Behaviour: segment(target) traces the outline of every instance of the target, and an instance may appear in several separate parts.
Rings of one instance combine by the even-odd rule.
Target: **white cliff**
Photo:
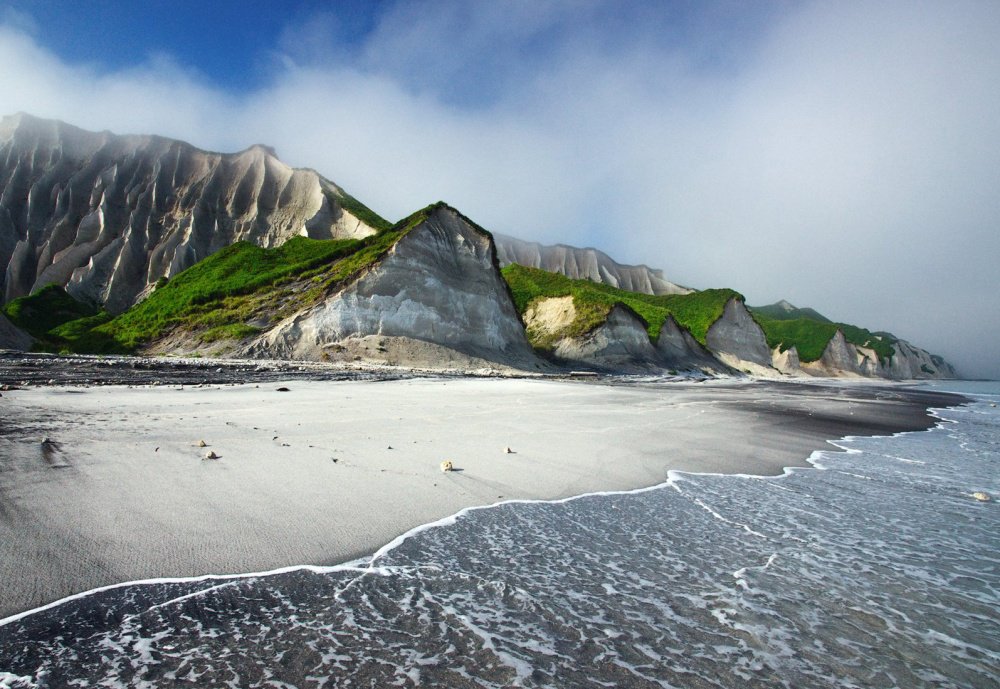
[[[500,272],[491,238],[449,207],[439,206],[395,244],[384,257],[347,286],[307,310],[291,316],[248,346],[247,355],[320,360],[377,360],[389,363],[468,365],[469,361],[490,362],[532,370],[544,367],[527,342],[523,324]]]
[[[778,371],[772,367],[772,354],[763,331],[740,300],[732,298],[726,304],[722,315],[709,328],[706,334],[706,344],[708,349],[725,364],[735,369],[762,376],[771,376],[778,375]]]
[[[159,278],[170,277],[225,246],[244,239],[262,246],[275,246],[296,235],[323,238],[364,237],[376,231],[343,206],[356,207],[339,187],[310,170],[291,169],[261,145],[231,155],[202,151],[184,142],[153,136],[117,136],[107,132],[89,132],[58,122],[22,114],[4,118],[0,127],[0,293],[6,302],[49,283],[61,284],[77,299],[104,305],[114,313],[127,309]]]
[[[574,364],[581,364],[596,368],[619,372],[633,372],[659,370],[663,365],[649,338],[646,322],[633,310],[622,304],[616,304],[609,312],[604,323],[583,336],[561,339],[555,345],[553,352],[559,359]]]
[[[671,369],[696,369],[716,373],[723,373],[728,371],[727,367],[693,337],[689,331],[679,325],[672,315],[666,318],[656,341],[656,350],[664,366]]]
[[[548,246],[503,235],[494,234],[501,267],[512,263],[562,274],[574,279],[586,279],[629,291],[657,295],[690,293],[694,290],[664,280],[663,271],[642,265],[634,266],[617,263],[606,254],[593,248],[578,248],[560,244]]]

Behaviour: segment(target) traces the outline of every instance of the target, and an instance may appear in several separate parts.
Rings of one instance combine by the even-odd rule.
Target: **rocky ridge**
[[[663,271],[643,265],[634,266],[617,263],[605,253],[593,248],[578,248],[561,244],[548,246],[495,233],[497,252],[501,267],[512,263],[562,274],[574,279],[585,279],[634,292],[657,295],[690,293],[694,290],[667,281],[663,276]]]
[[[314,307],[294,315],[245,346],[244,354],[255,357],[335,361],[357,359],[414,364],[444,359],[445,365],[500,365],[532,370],[545,368],[529,346],[523,325],[500,273],[491,236],[475,226],[455,210],[440,204],[391,248],[386,256],[345,288],[329,296]]]
[[[123,311],[140,299],[159,279],[171,277],[221,248],[243,239],[262,246],[275,246],[296,235],[318,238],[363,237],[377,229],[347,208],[358,206],[341,188],[312,171],[294,169],[279,161],[270,149],[258,145],[236,154],[209,153],[179,141],[153,136],[126,136],[90,132],[59,122],[19,114],[0,121],[0,289],[6,302],[52,282],[63,286],[77,299],[102,305],[114,313]]]
[[[574,297],[536,301],[521,317],[499,268],[503,264],[518,263],[645,295],[687,295],[695,291],[664,280],[662,270],[619,264],[597,249],[550,246],[490,234],[451,208],[439,203],[372,265],[316,302],[297,304],[290,317],[285,310],[273,321],[232,323],[242,335],[208,348],[181,328],[144,345],[145,353],[190,353],[324,361],[361,362],[462,369],[503,367],[532,371],[581,366],[613,372],[649,372],[687,369],[711,374],[741,371],[760,376],[857,376],[895,378],[954,377],[955,371],[943,360],[905,342],[895,341],[892,358],[882,360],[872,349],[852,344],[838,331],[817,361],[802,362],[795,347],[770,349],[761,327],[739,297],[731,299],[704,336],[704,346],[670,315],[654,339],[640,315],[621,302],[610,307],[602,321],[585,333],[558,337],[559,328],[575,316]],[[78,299],[119,314],[147,296],[159,284],[223,248],[243,240],[262,247],[277,247],[295,236],[316,239],[381,238],[390,225],[316,172],[287,167],[264,145],[233,154],[210,153],[168,138],[95,133],[21,114],[0,122],[0,287],[5,302],[54,282]],[[0,316],[0,348],[28,349],[33,339]],[[550,328],[555,340],[549,354],[540,358],[527,341],[526,330]],[[775,306],[780,315],[820,317],[783,301]]]

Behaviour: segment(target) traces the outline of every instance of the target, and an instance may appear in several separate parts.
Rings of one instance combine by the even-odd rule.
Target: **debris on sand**
[[[450,472],[454,470],[453,463],[449,460],[441,461],[440,468],[442,472]]]
[[[514,452],[509,446],[505,448],[504,453],[507,454],[514,454]]]

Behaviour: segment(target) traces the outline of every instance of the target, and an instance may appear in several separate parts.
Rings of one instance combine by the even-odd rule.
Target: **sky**
[[[24,111],[97,130],[168,135],[210,150],[237,151],[259,142],[272,145],[287,164],[315,169],[392,221],[440,198],[491,230],[535,241],[599,247],[618,261],[662,268],[667,279],[697,288],[732,287],[754,305],[785,299],[842,321],[890,332],[949,359],[966,375],[1000,378],[1000,5],[994,1],[689,1],[513,0],[502,2],[380,0],[247,2],[0,0],[0,114]]]

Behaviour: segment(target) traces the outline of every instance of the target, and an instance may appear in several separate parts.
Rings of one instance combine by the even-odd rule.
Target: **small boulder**
[[[454,470],[453,463],[449,460],[441,461],[440,468],[442,472],[450,472]]]
[[[220,456],[215,453],[214,451],[210,450],[205,454],[204,459],[207,460],[211,460],[220,459]]]
[[[506,455],[507,454],[512,454],[514,453],[512,449],[510,447],[506,447],[504,451]]]
[[[203,440],[199,440],[197,443],[197,446],[201,448],[207,447],[207,443]]]

